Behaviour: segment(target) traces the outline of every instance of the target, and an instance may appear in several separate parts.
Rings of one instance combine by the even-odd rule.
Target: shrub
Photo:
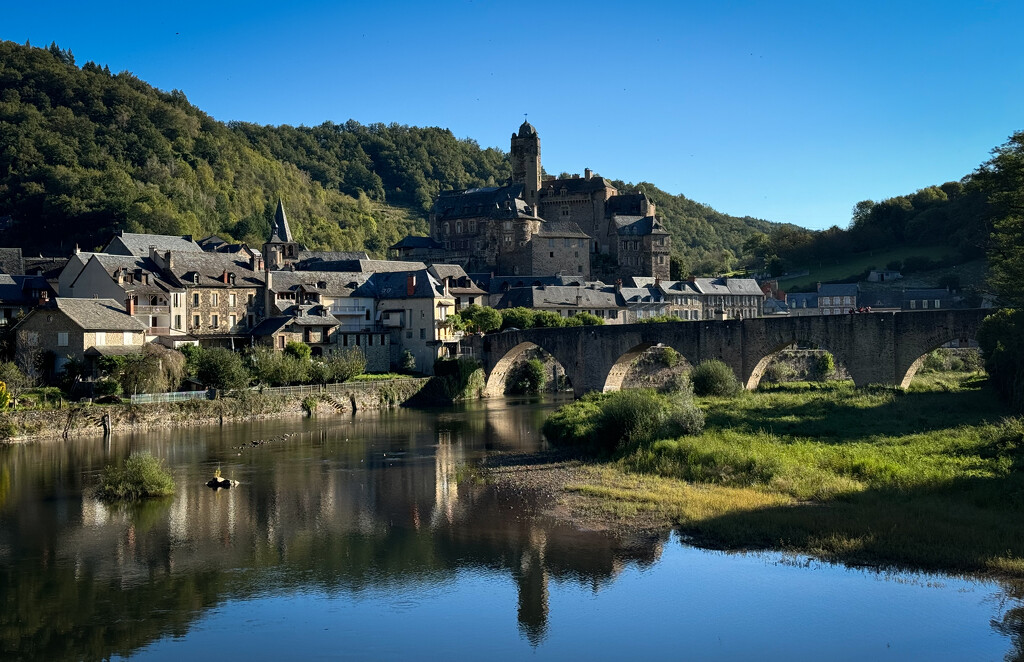
[[[311,359],[311,348],[306,344],[301,342],[289,341],[284,349],[284,354],[299,360],[308,361]]]
[[[459,314],[460,318],[466,329],[472,332],[483,332],[485,333],[496,330],[502,327],[503,317],[502,313],[490,307],[482,307],[475,304],[472,304],[465,307]]]
[[[10,395],[4,382],[0,382],[0,411],[6,409],[9,405],[11,401]]]
[[[121,384],[117,380],[110,378],[103,378],[95,382],[93,389],[93,393],[95,397],[100,397],[119,396],[122,392]]]
[[[676,401],[663,422],[659,437],[666,438],[673,438],[688,435],[696,435],[703,431],[705,424],[705,417],[703,411],[697,407],[689,397],[685,397]]]
[[[520,329],[528,329],[534,326],[535,311],[522,307],[517,307],[506,309],[501,311],[503,320],[501,329],[513,328]]]
[[[815,358],[815,369],[817,374],[823,378],[834,373],[835,371],[835,361],[833,355],[827,351],[819,353]]]
[[[1024,312],[1011,309],[1003,309],[985,318],[979,331],[978,342],[984,357],[985,367],[996,390],[1007,403],[1017,411],[1024,411]]]
[[[581,323],[581,325],[604,325],[605,321],[596,315],[586,312],[581,312],[573,315],[568,319],[574,319]]]
[[[328,357],[324,363],[328,368],[330,379],[336,382],[343,382],[353,378],[361,374],[365,371],[366,363],[366,358],[364,354],[361,350],[354,348],[350,348],[335,353]]]
[[[546,383],[546,373],[543,362],[538,359],[534,358],[517,364],[506,381],[506,392],[512,394],[537,394],[543,389]]]
[[[690,380],[695,394],[701,396],[732,396],[738,394],[742,389],[738,380],[729,367],[723,362],[716,359],[703,361],[690,372]]]
[[[672,368],[679,364],[681,357],[680,353],[671,347],[666,346],[659,349],[658,356],[660,362],[668,368]]]
[[[147,452],[133,453],[121,466],[109,465],[103,470],[97,495],[104,500],[132,500],[149,497],[173,495],[175,487],[173,479],[161,461]]]
[[[309,395],[304,397],[301,403],[302,408],[308,415],[312,415],[317,409],[320,399],[313,395]]]
[[[403,350],[400,366],[400,371],[409,374],[413,373],[417,371],[416,361],[414,355],[408,350]]]
[[[561,317],[558,313],[550,311],[536,311],[534,318],[534,327],[547,327],[556,328],[565,326],[564,318]]]
[[[205,350],[201,353],[196,377],[201,383],[210,388],[224,390],[244,388],[249,383],[249,374],[239,355],[225,348],[213,348]]]
[[[762,380],[773,383],[780,383],[788,381],[794,377],[797,372],[788,364],[782,361],[776,360],[771,362],[765,371]]]

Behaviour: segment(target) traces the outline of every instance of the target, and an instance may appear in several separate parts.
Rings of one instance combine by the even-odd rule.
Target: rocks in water
[[[216,489],[220,488],[227,489],[238,485],[238,482],[230,479],[215,476],[209,480],[206,484],[208,487]]]

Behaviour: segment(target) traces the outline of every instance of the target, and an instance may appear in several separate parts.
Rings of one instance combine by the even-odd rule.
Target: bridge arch
[[[660,347],[675,350],[691,369],[695,364],[689,352],[681,351],[669,344],[652,340],[638,343],[621,354],[611,366],[605,379],[603,388],[604,392],[621,390],[628,374],[637,359],[650,349]]]
[[[974,340],[973,338],[955,337],[951,337],[937,342],[932,341],[931,346],[926,349],[903,370],[897,373],[898,384],[901,388],[908,389],[914,378],[927,359],[930,353],[935,350],[950,342],[957,341],[964,342]]]
[[[528,352],[532,350],[540,350],[560,365],[570,383],[575,386],[574,379],[575,375],[571,374],[570,367],[541,345],[530,341],[525,340],[508,349],[505,353],[495,364],[486,377],[484,392],[485,397],[499,397],[505,394],[507,378],[511,375],[518,361]]]

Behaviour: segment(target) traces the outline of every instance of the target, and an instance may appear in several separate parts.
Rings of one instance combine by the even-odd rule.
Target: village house
[[[717,278],[695,278],[692,282],[696,290],[700,293],[704,319],[748,319],[760,317],[765,295],[754,279],[743,278],[719,277]]]
[[[901,306],[901,310],[924,310],[947,309],[952,308],[954,304],[954,297],[947,289],[939,288],[931,289],[907,289],[903,291]]]
[[[12,275],[0,272],[0,325],[12,324],[36,306],[46,305],[56,294],[44,277],[32,275]]]
[[[149,255],[152,248],[160,252],[170,251],[187,252],[203,252],[202,248],[193,240],[191,235],[180,236],[133,233],[122,232],[109,242],[103,252],[107,254],[145,257]]]
[[[821,315],[828,315],[845,314],[858,309],[858,298],[859,288],[857,284],[819,284],[817,286],[817,306]]]
[[[61,372],[68,361],[90,362],[98,356],[135,353],[140,352],[145,341],[146,327],[138,320],[128,314],[122,303],[113,299],[77,299],[58,297],[48,307],[35,308],[15,326],[16,359],[22,369],[28,372],[34,371],[39,358],[52,357],[53,363],[45,368],[54,373]]]
[[[635,323],[644,319],[663,316],[670,314],[671,305],[659,284],[654,284],[644,287],[623,287],[620,280],[616,284],[616,291],[621,303],[625,308],[625,318],[624,323]]]
[[[153,336],[185,335],[185,289],[173,284],[164,277],[161,269],[148,257],[143,257],[97,253],[90,253],[87,261],[67,288],[69,298],[108,298],[123,302],[128,313],[136,318],[146,326],[148,335]],[[84,254],[76,256],[75,269],[78,261]]]
[[[567,317],[584,312],[592,314],[604,320],[606,324],[619,324],[626,323],[626,305],[620,301],[614,288],[597,283],[593,283],[586,286],[548,286],[544,285],[512,288],[505,293],[496,307],[500,309],[520,307],[554,312],[563,317]]]
[[[446,264],[433,264],[427,270],[440,282],[445,286],[455,302],[455,312],[459,312],[469,305],[485,305],[487,293],[473,281],[461,266]]]
[[[633,287],[654,287],[660,290],[667,304],[667,310],[665,314],[682,320],[693,321],[703,319],[703,312],[702,296],[696,287],[693,281],[679,280],[666,280],[658,278],[644,277],[632,277],[625,282],[632,283]]]

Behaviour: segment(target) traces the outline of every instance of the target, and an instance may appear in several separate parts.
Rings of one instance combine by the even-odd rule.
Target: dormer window
[[[194,284],[199,284],[200,279],[200,275],[197,273],[193,273],[193,275],[192,279]]]

